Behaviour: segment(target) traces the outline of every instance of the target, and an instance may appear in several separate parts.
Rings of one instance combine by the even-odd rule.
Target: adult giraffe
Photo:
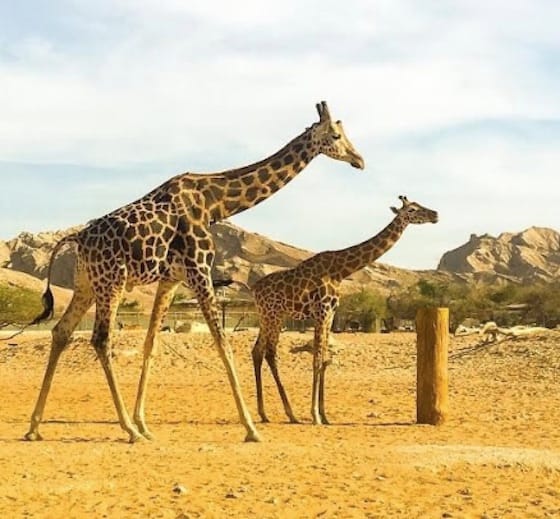
[[[324,100],[317,107],[320,119],[272,156],[249,166],[211,174],[180,174],[167,181],[143,197],[87,224],[83,229],[62,239],[53,250],[49,267],[47,288],[43,298],[45,311],[35,319],[37,323],[52,316],[54,304],[50,286],[51,267],[57,253],[63,245],[71,243],[77,247],[77,254],[73,297],[63,316],[53,329],[49,360],[26,439],[40,440],[39,427],[58,360],[80,320],[92,304],[97,304],[92,341],[105,373],[122,428],[128,433],[130,442],[153,437],[145,424],[144,406],[155,338],[179,283],[186,283],[195,293],[226,370],[240,418],[247,431],[246,441],[259,441],[259,437],[242,396],[231,350],[221,325],[211,278],[211,269],[214,258],[214,246],[209,227],[213,223],[239,213],[265,200],[295,177],[313,158],[322,153],[332,158],[350,163],[354,167],[363,169],[364,161],[345,135],[341,122],[332,120]],[[144,349],[144,357],[135,408],[133,424],[123,402],[110,357],[111,333],[123,290],[159,281]]]

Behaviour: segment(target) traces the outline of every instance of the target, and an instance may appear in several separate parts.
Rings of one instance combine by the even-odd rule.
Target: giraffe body
[[[141,198],[89,223],[81,230],[65,238],[55,246],[49,268],[49,280],[53,260],[58,250],[67,243],[75,244],[77,256],[73,297],[63,316],[53,329],[50,357],[26,438],[30,440],[42,439],[38,430],[58,360],[79,321],[92,304],[96,303],[96,314],[92,342],[106,375],[121,426],[129,435],[130,441],[152,436],[145,423],[145,402],[156,337],[179,283],[186,283],[195,293],[225,368],[241,420],[247,431],[246,441],[258,441],[258,435],[242,396],[231,350],[221,325],[211,278],[211,271],[215,255],[213,242],[209,228],[211,224],[247,209],[263,201],[289,182],[316,156],[321,153],[363,169],[363,160],[347,138],[339,121],[332,121],[325,102],[316,106],[321,119],[272,156],[249,166],[212,174],[180,174],[170,179]],[[144,344],[144,357],[133,419],[127,413],[112,366],[110,353],[111,335],[119,302],[124,290],[154,282],[159,282],[149,327]],[[53,305],[49,284],[44,297],[45,311],[33,321],[38,322],[52,315]]]
[[[277,363],[277,345],[284,318],[289,317],[300,320],[311,319],[315,321],[313,356],[313,374],[311,415],[314,424],[327,424],[328,420],[325,413],[324,392],[325,370],[330,362],[328,355],[328,340],[335,312],[339,303],[339,287],[343,279],[376,260],[396,243],[409,223],[436,223],[437,213],[414,202],[410,202],[404,197],[400,197],[404,205],[399,210],[392,208],[396,215],[390,224],[372,238],[352,247],[336,251],[325,251],[308,258],[292,269],[274,272],[260,279],[252,288],[260,324],[259,334],[252,351],[256,383],[258,411],[263,422],[269,422],[264,406],[261,370],[265,357],[274,378],[288,418],[293,424],[297,422],[279,375]]]

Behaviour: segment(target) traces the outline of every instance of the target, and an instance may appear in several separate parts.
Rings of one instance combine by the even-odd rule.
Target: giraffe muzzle
[[[364,159],[360,156],[355,156],[350,162],[351,166],[358,169],[364,169],[365,165]]]

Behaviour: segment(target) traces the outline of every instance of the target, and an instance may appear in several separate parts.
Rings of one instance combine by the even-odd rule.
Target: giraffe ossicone
[[[65,245],[72,244],[76,249],[76,265],[73,297],[66,311],[53,329],[49,359],[26,439],[31,440],[41,439],[39,428],[58,361],[73,332],[86,311],[95,303],[96,311],[92,342],[105,373],[121,426],[129,435],[129,441],[152,437],[145,420],[145,402],[156,337],[179,283],[186,283],[195,293],[225,368],[240,418],[247,432],[246,441],[258,441],[259,436],[242,396],[231,350],[222,328],[211,278],[211,271],[215,254],[210,225],[258,204],[286,185],[317,155],[324,154],[363,170],[364,161],[345,134],[341,121],[332,121],[327,105],[324,101],[316,105],[320,119],[272,156],[248,166],[210,174],[184,173],[171,178],[141,198],[87,224],[83,229],[61,240],[54,248],[49,266],[47,288],[43,299],[45,311],[32,322],[37,323],[51,316],[54,306],[50,284],[52,265],[57,252]],[[144,345],[144,356],[133,418],[127,412],[111,362],[111,333],[115,322],[118,305],[124,290],[154,282],[159,282],[149,326]]]
[[[396,216],[384,229],[370,239],[345,249],[321,252],[305,260],[294,268],[274,272],[262,278],[251,288],[259,317],[259,334],[252,350],[256,387],[258,411],[263,422],[269,421],[265,411],[262,384],[262,362],[266,359],[274,379],[287,416],[291,423],[298,423],[281,380],[277,364],[277,346],[284,319],[288,317],[298,320],[314,319],[313,372],[311,416],[314,424],[328,424],[325,412],[325,371],[329,363],[328,339],[335,312],[339,303],[339,288],[342,280],[381,257],[398,241],[406,227],[410,224],[437,223],[438,213],[400,195],[402,206],[398,208],[390,207]]]

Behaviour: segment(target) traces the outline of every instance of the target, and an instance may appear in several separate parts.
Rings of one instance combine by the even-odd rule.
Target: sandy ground
[[[225,375],[207,334],[163,334],[147,407],[149,422],[158,439],[130,445],[120,429],[105,380],[85,336],[79,334],[61,360],[46,411],[42,442],[23,442],[48,355],[49,335],[29,332],[0,346],[0,517],[136,517],[170,518],[223,517],[342,517],[476,517],[481,518],[560,517],[560,331],[511,341],[450,358],[450,419],[440,427],[415,425],[415,336],[411,334],[337,334],[341,348],[327,378],[327,410],[333,426],[310,425],[311,356],[307,353],[293,354],[289,349],[310,339],[310,334],[286,333],[281,338],[280,367],[292,403],[303,424],[287,425],[271,375],[265,370],[266,404],[272,424],[258,424],[263,443],[245,444]],[[115,363],[127,404],[132,408],[141,360],[142,332],[127,331],[116,334]],[[247,402],[257,419],[250,351],[256,331],[230,334]],[[451,355],[474,344],[478,337],[452,339]]]

